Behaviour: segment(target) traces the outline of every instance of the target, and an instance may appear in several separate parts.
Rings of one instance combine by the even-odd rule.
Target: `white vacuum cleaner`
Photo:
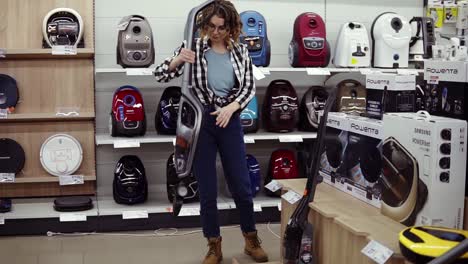
[[[370,67],[371,53],[370,43],[366,28],[363,23],[355,22],[348,22],[343,24],[339,33],[336,45],[335,52],[335,56],[332,62],[338,67]]]

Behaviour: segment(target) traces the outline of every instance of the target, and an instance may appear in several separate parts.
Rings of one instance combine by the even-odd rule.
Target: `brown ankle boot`
[[[243,233],[245,240],[245,244],[244,253],[251,256],[256,262],[268,262],[268,256],[261,246],[261,241],[259,237],[257,235],[257,231],[252,232],[244,233]]]
[[[208,238],[208,245],[209,249],[203,262],[203,264],[217,264],[221,262],[223,257],[222,255],[221,248],[221,244],[222,238],[220,237],[214,238]]]

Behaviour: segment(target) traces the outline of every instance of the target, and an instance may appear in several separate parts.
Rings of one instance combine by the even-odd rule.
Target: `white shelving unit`
[[[129,138],[123,137],[113,137],[106,133],[101,133],[96,135],[96,145],[114,145],[115,148],[123,148],[138,147],[142,144],[151,143],[173,143],[174,145],[175,136],[171,135],[160,135],[153,132],[149,133],[142,137],[133,137]],[[309,139],[316,138],[317,134],[314,132],[305,132],[297,131],[286,133],[277,133],[267,132],[263,130],[260,130],[256,133],[252,133],[244,135],[244,140],[246,144],[255,143],[255,141],[266,140],[277,140],[281,142],[289,143],[294,142],[302,142],[303,139]]]

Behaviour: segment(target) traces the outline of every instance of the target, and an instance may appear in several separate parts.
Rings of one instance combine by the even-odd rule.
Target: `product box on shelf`
[[[384,139],[382,147],[383,161],[383,171],[382,180],[383,184],[381,209],[382,213],[406,225],[426,225],[443,226],[453,228],[463,228],[464,190],[465,186],[467,125],[466,121],[430,115],[422,111],[417,113],[393,113],[385,114],[383,119],[384,125]]]
[[[338,113],[331,113],[328,118],[327,123],[325,146],[324,151],[321,155],[321,165],[320,172],[324,179],[324,182],[333,186],[338,189],[378,208],[380,207],[380,184],[382,163],[381,154],[381,145],[383,133],[382,128],[383,128],[382,121],[370,118]]]
[[[366,75],[367,100],[367,105],[366,109],[369,116],[381,119],[382,108],[381,104],[384,90],[387,86],[387,92],[385,102],[385,112],[415,112],[415,95],[416,79],[415,75],[408,75],[388,74],[380,73],[378,74],[370,74]]]
[[[467,82],[468,66],[468,62],[452,61],[439,61],[429,60],[425,62],[424,77],[425,82],[420,93],[423,101],[425,106],[425,110],[434,115],[450,117],[466,120],[464,105],[465,91],[468,87]]]

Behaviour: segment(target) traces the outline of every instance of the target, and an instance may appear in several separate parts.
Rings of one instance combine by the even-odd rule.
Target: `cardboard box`
[[[466,121],[441,117],[422,115],[418,113],[391,113],[384,115],[384,136],[382,148],[383,158],[383,177],[384,187],[382,191],[382,200],[381,209],[382,213],[407,225],[424,225],[443,226],[451,228],[463,228],[464,191],[466,170],[466,155],[467,125]]]
[[[385,101],[385,112],[415,112],[415,101],[416,79],[415,75],[382,74],[366,74],[367,102],[367,108],[366,106],[367,114],[371,117],[381,119],[382,108],[381,104],[384,90],[387,86],[387,93]]]
[[[321,155],[321,167],[320,172],[324,179],[324,182],[333,186],[338,189],[378,208],[380,207],[380,190],[381,166],[382,162],[381,157],[381,142],[383,135],[381,120],[339,113],[330,113],[328,117],[324,152]]]

